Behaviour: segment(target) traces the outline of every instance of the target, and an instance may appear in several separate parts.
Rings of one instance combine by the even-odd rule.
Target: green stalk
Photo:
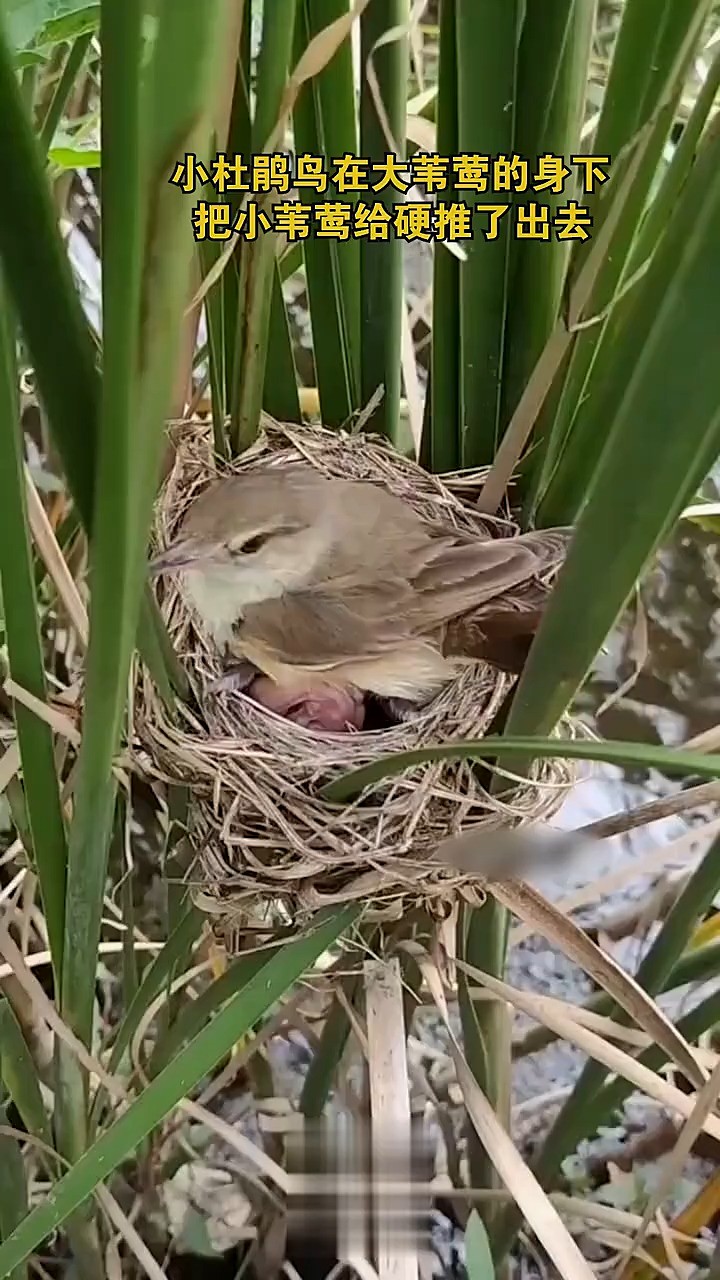
[[[190,907],[180,919],[165,943],[145,972],[131,1004],[126,1008],[108,1059],[108,1071],[112,1074],[117,1071],[145,1012],[152,1002],[171,981],[174,976],[190,958],[195,944],[203,928],[204,919],[194,907]],[[90,1129],[94,1133],[101,1111],[102,1102],[107,1100],[103,1089],[99,1088],[95,1096],[90,1113]]]
[[[140,304],[144,207],[140,146],[140,88],[143,0],[130,0],[121,10],[109,3],[102,8],[102,34],[105,57],[103,76],[103,294],[104,342],[102,398],[93,543],[90,552],[91,603],[83,736],[79,757],[74,819],[70,834],[63,998],[63,1011],[74,1031],[90,1044],[95,965],[88,960],[96,955],[109,835],[115,796],[111,767],[119,739],[134,625],[134,612],[130,599],[130,546],[135,504],[133,427],[137,412],[135,363]]]
[[[313,338],[313,349],[322,421],[326,426],[341,427],[361,405],[359,389],[360,247],[355,240],[341,243],[311,235],[302,242]],[[357,155],[357,137],[351,43],[346,40],[321,73],[303,85],[294,109],[294,132],[297,155],[322,156],[329,178],[332,172],[331,159],[348,154]],[[348,11],[346,0],[300,0],[297,15],[296,61],[321,28]],[[330,180],[326,191],[320,193],[311,187],[299,187],[299,198],[311,211],[316,203],[341,199],[354,207],[359,197],[354,193],[340,194]]]
[[[141,78],[143,1],[119,7],[108,3],[103,10],[105,62],[103,82],[104,176],[104,381],[90,570],[92,595],[83,734],[79,756],[74,818],[70,834],[67,906],[61,1012],[85,1044],[91,1039],[94,982],[106,861],[115,794],[112,762],[117,749],[144,575],[146,545],[193,251],[192,231],[187,210],[167,180],[178,154],[203,151],[207,144],[212,103],[211,89],[221,7],[218,0],[198,10],[191,0],[167,0],[162,9],[148,78]],[[73,1055],[62,1045],[58,1051],[57,1105],[60,1149],[74,1163],[86,1144],[86,1082]]]
[[[228,150],[229,154],[250,155],[253,149],[249,91],[251,68],[251,24],[252,6],[249,0],[243,0],[243,17],[238,56],[238,64],[228,131]],[[237,323],[240,300],[239,284],[240,278],[240,265],[245,247],[239,237],[237,245],[219,281],[223,288],[223,306],[225,351],[223,365],[225,373],[224,404],[228,413],[233,402],[234,390],[233,377],[237,343]],[[240,193],[228,193],[227,197],[231,207],[231,217],[233,221],[239,209],[241,197]]]
[[[28,1212],[27,1182],[23,1156],[17,1139],[7,1134],[0,1134],[0,1239],[6,1240]],[[9,1280],[27,1280],[28,1272],[23,1261],[6,1274]],[[0,1087],[0,1126],[6,1128],[9,1124],[7,1109],[2,1098],[3,1091]]]
[[[429,470],[440,473],[457,469],[460,464],[459,422],[460,418],[460,383],[459,364],[460,340],[460,262],[448,249],[438,248],[433,255],[433,305],[430,372],[421,445],[421,463]],[[439,28],[440,34],[437,103],[437,149],[441,156],[454,156],[458,151],[458,133],[457,42],[456,38],[457,0],[440,0]],[[449,175],[448,188],[442,194],[448,203],[456,202],[457,195]]]
[[[513,772],[518,771],[517,758],[586,760],[657,769],[670,775],[694,775],[709,779],[720,778],[720,754],[706,753],[650,744],[607,740],[585,740],[512,734],[508,731],[503,734],[490,734],[480,740],[461,740],[451,743],[403,751],[380,757],[371,763],[350,771],[323,785],[320,793],[329,803],[342,804],[359,797],[366,788],[373,787],[381,780],[426,763],[471,759],[485,761],[508,756],[513,763]]]
[[[501,434],[500,409],[510,266],[515,250],[512,232],[513,194],[494,189],[491,169],[486,192],[458,190],[458,199],[475,210],[478,206],[512,206],[499,220],[496,238],[488,239],[484,233],[489,222],[487,213],[475,212],[473,240],[461,243],[468,256],[460,271],[460,455],[463,468],[490,463]],[[477,4],[474,0],[456,0],[456,26],[458,90],[458,152],[491,156],[512,156],[514,151],[515,113],[518,98],[517,59],[525,6],[522,0],[494,0],[488,5]]]
[[[322,1114],[337,1078],[337,1073],[349,1038],[351,1027],[346,1008],[335,996],[323,1026],[319,1042],[305,1077],[299,1105],[302,1115],[307,1119],[318,1119]],[[353,976],[343,981],[344,993],[352,1007],[362,986],[359,976]]]
[[[720,50],[718,48],[682,133],[656,195],[642,221],[628,267],[628,274],[632,276],[647,261],[657,245],[670,219],[673,208],[691,169],[696,152],[720,87]]]
[[[546,190],[535,193],[530,188],[516,197],[521,204],[536,202],[548,208],[551,223],[559,208],[577,195],[569,158],[580,150],[579,142],[585,102],[589,58],[596,11],[595,0],[550,0],[542,6],[530,5],[526,9],[519,52],[518,97],[513,152],[528,159],[531,175],[537,165],[536,158],[544,155],[561,156],[572,173],[561,193]],[[508,423],[552,330],[561,306],[562,294],[572,243],[555,238],[551,232],[549,241],[524,239],[513,246],[503,378],[501,423]],[[541,442],[537,430],[532,438],[536,449]]]
[[[205,296],[205,313],[208,337],[208,355],[209,385],[211,399],[214,449],[219,458],[227,455],[225,436],[226,407],[224,394],[227,380],[227,372],[225,366],[226,345],[225,330],[225,304],[226,300],[225,277],[225,272]],[[223,242],[208,241],[198,243],[198,252],[202,275],[205,279],[216,263],[224,246]],[[215,191],[209,187],[203,190],[201,198],[210,201],[215,199]]]
[[[634,142],[642,128],[649,132],[644,153],[585,313],[589,317],[597,317],[597,322],[577,334],[551,434],[545,477],[539,482],[547,495],[540,509],[540,523],[573,521],[588,489],[577,481],[576,472],[593,473],[608,432],[598,423],[591,434],[586,422],[604,388],[603,376],[594,377],[595,363],[608,328],[608,312],[612,305],[613,324],[632,307],[636,289],[618,299],[628,261],[645,209],[697,41],[707,15],[708,0],[695,0],[680,7],[667,0],[661,14],[644,0],[628,5],[626,23],[639,7],[644,9],[644,36],[655,53],[647,60],[653,71],[630,87],[619,80],[622,69],[634,52],[629,40],[623,40],[625,22],[617,45],[618,73],[614,66],[608,91],[618,79],[607,104],[608,122],[598,127],[597,155],[610,155],[613,162],[612,181],[600,186],[595,197],[585,200],[593,215],[595,238],[626,168],[632,161],[631,148],[617,154],[618,138],[625,144]],[[593,240],[578,246],[572,265],[573,279],[589,252]],[[620,118],[624,110],[628,115],[626,132],[620,133]],[[640,35],[633,30],[632,47]]]
[[[23,1032],[8,1000],[4,998],[0,1002],[0,1077],[27,1131],[48,1145],[52,1146],[52,1132],[41,1093],[36,1065],[28,1048]]]
[[[267,343],[267,356],[263,389],[262,406],[265,412],[279,421],[293,423],[302,421],[298,391],[298,374],[295,362],[288,311],[285,302],[277,255],[274,265]]]
[[[383,435],[394,441],[398,440],[400,411],[403,286],[403,242],[393,236],[391,231],[389,239],[372,242],[364,236],[360,245],[361,294],[361,401],[366,406],[380,387],[384,388],[383,398],[367,422],[366,429]],[[383,45],[377,44],[391,29],[406,27],[409,15],[409,0],[372,0],[361,16],[361,63],[360,154],[372,164],[383,163],[388,153],[396,152],[399,164],[405,162],[408,67],[408,40],[404,34]],[[392,215],[403,196],[389,185],[382,190],[365,194],[368,203],[378,202]],[[392,142],[386,135],[367,77],[367,64],[371,57],[379,94]]]
[[[576,494],[586,485],[590,493],[574,534],[570,549],[516,691],[508,723],[508,734],[550,731],[570,703],[650,559],[717,458],[720,448],[720,419],[716,392],[717,350],[720,339],[720,315],[712,300],[720,286],[720,257],[717,234],[720,217],[720,129],[714,128],[697,156],[671,221],[634,299],[634,305],[617,346],[613,379],[595,408],[607,445],[595,472],[573,482]],[[618,513],[633,512],[629,525]],[[684,326],[677,326],[677,314],[685,316]]]
[[[692,167],[708,114],[720,85],[720,52],[714,60],[695,106],[656,195],[640,224],[628,261],[625,276],[627,280],[637,279],[624,300],[615,306],[605,322],[602,340],[596,353],[588,386],[589,394],[587,402],[580,405],[564,448],[559,453],[557,438],[553,447],[554,466],[546,465],[538,517],[541,525],[570,518],[579,507],[606,439],[603,419],[598,414],[599,404],[608,388],[616,384],[617,351],[622,348],[624,327],[635,293],[643,286],[638,275],[645,269],[673,218],[675,207]]]
[[[460,1011],[465,1055],[475,1078],[497,1114],[505,1094],[507,1075],[510,1065],[504,1052],[506,1045],[507,1010],[500,1001],[473,1001],[469,991],[470,984],[466,973],[460,973],[458,981]],[[509,912],[489,896],[481,908],[462,907],[458,922],[458,953],[467,963],[477,967],[490,966],[484,970],[500,977],[504,975],[509,927]],[[500,1185],[495,1167],[469,1120],[466,1125],[470,1168],[473,1186],[491,1189]],[[484,1222],[489,1226],[493,1218],[492,1207],[483,1210]]]
[[[7,160],[6,199],[0,209],[0,248],[7,285],[31,356],[55,445],[62,461],[68,484],[88,537],[92,537],[100,384],[96,363],[95,343],[82,310],[46,180],[43,155],[32,132],[15,75],[12,59],[0,22],[0,150]],[[170,696],[156,635],[163,626],[151,596],[143,606],[138,639],[139,646],[156,683],[167,700]]]
[[[93,343],[75,287],[65,248],[58,231],[55,214],[46,181],[42,157],[30,128],[17,84],[12,58],[0,22],[0,149],[7,162],[5,197],[0,206],[0,244],[5,276],[32,359],[42,397],[73,496],[79,506],[87,530],[91,522],[99,391]]]
[[[275,232],[259,231],[257,240],[243,246],[240,274],[240,302],[236,340],[234,383],[230,431],[233,449],[239,453],[254,440],[258,431],[265,387],[271,312],[274,291],[278,288]],[[256,108],[252,131],[253,153],[263,150],[278,120],[283,93],[290,71],[297,0],[276,0],[275,5],[264,7],[262,41],[258,60],[256,86]]]
[[[149,1062],[147,1072],[150,1078],[159,1074],[176,1055],[185,1042],[193,1039],[214,1012],[240,991],[244,989],[278,948],[274,946],[237,957],[220,976],[207,986],[197,999],[185,1002],[179,1010],[177,1017],[162,1037],[158,1039]]]
[[[60,1012],[85,1045],[91,1043],[96,960],[115,795],[112,761],[117,750],[140,599],[140,547],[136,545],[137,457],[134,429],[137,418],[136,342],[139,333],[143,236],[145,228],[144,169],[140,145],[143,0],[129,0],[121,9],[105,2],[100,18],[104,56],[102,92],[103,215],[103,377],[96,475],[93,537],[90,549],[91,607],[85,690],[85,708],[73,821],[69,836],[67,898]],[[56,1042],[56,1128],[58,1151],[72,1164],[80,1158],[87,1142],[87,1079],[75,1055],[59,1038]],[[69,1218],[70,1241],[81,1275],[89,1280],[103,1264],[91,1205]]]

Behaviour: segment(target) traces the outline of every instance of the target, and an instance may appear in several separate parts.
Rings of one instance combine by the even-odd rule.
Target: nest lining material
[[[317,734],[277,715],[237,692],[203,693],[222,670],[222,657],[202,632],[175,578],[157,588],[161,610],[198,705],[180,705],[173,721],[144,668],[137,669],[133,721],[145,771],[162,780],[190,785],[192,800],[188,834],[197,855],[191,878],[199,906],[229,921],[264,919],[272,907],[294,922],[327,905],[365,898],[379,917],[398,916],[410,898],[442,910],[457,889],[474,898],[479,880],[433,861],[438,841],[471,826],[489,830],[548,819],[557,810],[573,778],[567,762],[537,762],[530,779],[510,787],[503,797],[487,794],[470,762],[446,762],[421,766],[381,782],[346,808],[331,807],[319,796],[320,787],[332,778],[391,752],[483,736],[513,680],[482,661],[468,666],[412,722],[355,734]],[[304,459],[325,474],[381,482],[421,513],[493,537],[516,533],[514,524],[480,515],[472,507],[486,473],[479,471],[438,479],[399,455],[382,438],[281,425],[265,417],[261,438],[232,465],[214,455],[211,430],[206,424],[184,423],[173,465],[158,498],[155,537],[159,549],[172,541],[191,502],[217,475]]]

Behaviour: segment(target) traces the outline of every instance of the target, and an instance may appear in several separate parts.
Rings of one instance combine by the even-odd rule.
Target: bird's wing
[[[538,594],[544,598],[547,594],[546,580],[562,565],[570,536],[565,531],[552,530],[545,532],[534,532],[510,538],[481,541],[461,541],[453,544],[443,538],[418,570],[414,582],[426,624],[430,628],[470,611],[479,616],[492,613],[498,606],[502,612],[524,611],[523,596],[530,590],[535,605]]]
[[[532,584],[513,598],[506,597],[485,606],[476,612],[470,611],[451,620],[445,628],[441,650],[448,658],[457,655],[482,659],[510,673],[520,674],[526,662],[531,644],[541,622],[547,598],[547,589]]]
[[[347,590],[310,589],[286,594],[248,607],[237,629],[238,643],[264,650],[274,661],[286,665],[318,670],[354,660],[378,657],[413,641],[413,597],[407,583],[391,581],[369,587],[348,586]]]

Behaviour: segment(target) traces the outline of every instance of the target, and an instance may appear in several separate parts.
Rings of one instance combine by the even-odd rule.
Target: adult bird
[[[454,528],[449,522],[421,517],[408,502],[374,482],[325,477],[306,463],[262,467],[212,482],[188,509],[174,542],[150,563],[153,575],[179,573],[183,590],[206,631],[230,664],[218,684],[248,690],[259,702],[307,726],[327,731],[362,728],[368,693],[385,703],[394,718],[403,718],[435,696],[467,660],[483,659],[513,673],[521,670],[549,593],[549,584],[565,557],[570,530],[556,529],[494,539]]]

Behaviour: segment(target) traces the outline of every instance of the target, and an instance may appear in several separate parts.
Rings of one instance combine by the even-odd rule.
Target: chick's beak
[[[194,540],[184,539],[167,548],[151,560],[148,567],[149,577],[154,578],[179,571],[189,567],[209,557],[213,549],[200,547]]]

